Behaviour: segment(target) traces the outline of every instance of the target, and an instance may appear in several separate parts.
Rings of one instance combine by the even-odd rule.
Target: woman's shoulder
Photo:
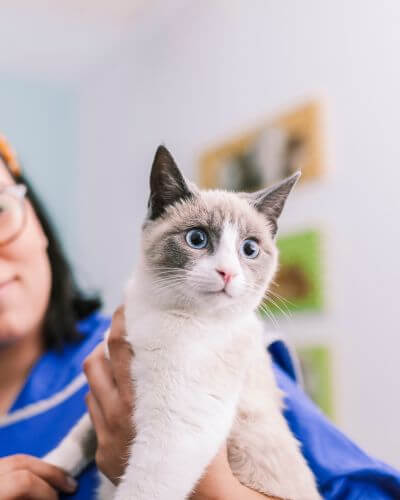
[[[59,351],[53,350],[46,353],[38,364],[36,376],[40,372],[42,377],[52,376],[51,382],[46,385],[47,398],[71,384],[76,380],[86,381],[83,374],[83,363],[85,359],[99,343],[103,341],[105,333],[109,327],[111,322],[110,318],[96,311],[77,323],[77,328],[81,336],[81,340],[64,345],[63,349]],[[32,373],[33,377],[36,374]]]
[[[84,359],[102,340],[105,332],[110,324],[110,318],[96,313],[79,322],[78,328],[82,336],[81,341],[68,344],[60,351],[51,350],[46,352],[33,367],[21,391],[8,414],[0,418],[0,430],[9,432],[15,429],[17,433],[24,429],[44,429],[51,421],[51,427],[59,430],[65,426],[60,435],[67,431],[85,410],[84,395],[87,391],[87,383],[82,366]],[[30,453],[40,455],[39,450],[42,446],[35,447],[36,453]],[[56,420],[59,425],[53,425]]]
[[[51,350],[45,353],[32,369],[18,397],[8,414],[0,418],[0,457],[20,453],[25,453],[39,457],[43,456],[56,446],[86,411],[85,396],[88,390],[87,382],[82,370],[82,364],[87,355],[101,342],[110,324],[110,318],[95,312],[83,320],[77,325],[81,335],[80,341],[68,344],[60,351]],[[80,477],[80,488],[78,494],[70,498],[93,498],[96,482],[96,473],[93,465]]]
[[[75,367],[77,371],[82,371],[82,364],[84,360],[88,355],[104,338],[105,333],[110,326],[111,320],[109,316],[104,315],[99,312],[95,312],[77,323],[77,329],[81,335],[81,339],[79,342],[68,344],[61,353],[57,354],[68,363],[71,368]]]
[[[33,368],[19,397],[12,409],[13,410],[20,406],[24,406],[45,398],[47,399],[63,391],[72,390],[73,387],[85,385],[86,381],[83,373],[83,362],[90,353],[103,339],[104,335],[110,324],[111,319],[97,312],[93,313],[77,324],[77,328],[81,335],[81,340],[66,344],[62,350],[50,350],[45,353]]]

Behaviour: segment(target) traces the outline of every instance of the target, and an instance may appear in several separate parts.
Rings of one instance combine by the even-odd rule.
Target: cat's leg
[[[228,456],[231,467],[236,477],[245,485],[257,491],[277,497],[293,500],[316,500],[320,498],[313,475],[301,452],[300,445],[291,432],[282,413],[282,392],[277,388],[269,357],[263,352],[249,369],[241,396],[236,417],[228,441]]]
[[[63,469],[72,476],[78,476],[87,465],[94,460],[97,443],[96,435],[88,413],[85,413],[59,444],[56,448],[43,457],[44,461],[57,466]],[[109,360],[108,339],[110,332],[109,328],[105,334],[105,341],[104,345],[105,353],[105,357]]]
[[[217,421],[209,418],[200,423],[179,422],[160,425],[150,419],[149,428],[139,432],[130,450],[130,458],[123,478],[115,496],[114,500],[183,500],[188,498],[207,466],[217,453],[219,448],[228,435],[230,426],[230,417]]]
[[[97,445],[95,432],[88,414],[86,413],[77,423],[55,449],[42,458],[47,462],[63,469],[69,474],[76,477],[90,462],[94,460],[95,451]]]
[[[94,460],[97,443],[95,431],[88,413],[85,413],[81,418],[59,444],[59,445],[45,456],[42,458],[47,462],[62,468],[72,476],[77,476],[90,462]],[[105,339],[104,347],[105,351],[105,357],[109,359],[108,340],[110,333],[109,328],[104,335]]]
[[[162,369],[162,376],[156,374],[153,380],[139,379],[136,385],[136,394],[134,423],[137,433],[130,450],[128,464],[115,496],[115,500],[183,500],[188,498],[207,466],[216,455],[220,447],[227,437],[232,425],[240,389],[234,382],[228,382],[229,390],[225,386],[223,391],[210,391],[195,380],[183,379],[175,367],[175,371]],[[135,365],[139,364],[136,357]]]

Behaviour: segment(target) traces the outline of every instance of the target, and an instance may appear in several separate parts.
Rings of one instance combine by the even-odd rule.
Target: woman
[[[62,497],[86,500],[93,498],[96,481],[96,469],[93,464],[78,478],[79,486],[61,471],[38,459],[54,447],[86,410],[85,399],[98,436],[97,466],[115,485],[123,473],[128,445],[133,436],[129,417],[133,409],[133,397],[128,368],[132,353],[123,339],[124,328],[122,311],[118,310],[113,317],[110,340],[110,361],[105,360],[103,345],[98,345],[110,321],[98,314],[99,300],[85,298],[78,289],[46,215],[28,183],[21,173],[15,157],[4,140],[0,138],[0,458],[0,500],[30,499],[51,500]],[[389,467],[367,456],[331,425],[298,387],[291,359],[283,343],[277,340],[269,346],[278,382],[286,394],[286,416],[293,431],[302,443],[304,453],[318,480],[321,492],[325,498],[400,498],[400,475]],[[240,485],[231,474],[224,445],[197,486],[191,500],[239,500],[267,498]],[[86,357],[85,369],[91,390],[89,394],[81,366]]]
[[[85,379],[81,372],[81,363],[102,338],[102,334],[110,322],[96,313],[100,305],[99,299],[86,299],[76,286],[69,266],[42,206],[21,172],[15,156],[4,139],[0,138],[0,456],[7,457],[0,460],[0,498],[55,498],[55,488],[70,492],[75,482],[68,481],[62,473],[36,460],[14,455],[23,453],[40,457],[58,443],[80,415],[85,411],[84,396],[87,391]],[[82,476],[82,492],[94,482],[95,472],[93,467]]]
[[[86,357],[102,339],[105,330],[109,327],[110,321],[98,314],[99,299],[86,299],[78,288],[47,216],[32,188],[21,172],[16,157],[4,138],[0,136],[0,458],[0,500],[23,499],[58,499],[58,492],[73,494],[71,498],[87,500],[93,498],[96,485],[96,469],[93,464],[79,478],[79,485],[60,470],[36,458],[44,455],[56,445],[85,411],[86,380],[82,372],[82,365]],[[111,363],[104,361],[102,344],[93,359],[86,363],[86,370],[92,386],[92,392],[87,399],[90,411],[99,433],[98,461],[103,472],[115,483],[123,465],[121,457],[131,434],[127,418],[120,423],[120,416],[131,410],[132,398],[127,369],[131,352],[123,340],[123,326],[121,322],[121,311],[117,311],[113,322],[110,346]],[[214,498],[222,481],[212,482],[215,475],[223,479],[225,498],[235,498],[230,495],[233,485],[242,500],[264,497],[243,487],[234,480],[227,466],[229,482],[220,474],[218,469],[209,474],[211,486],[206,482],[198,489],[193,499],[208,498],[209,490]],[[113,430],[112,434],[105,432],[110,424]]]

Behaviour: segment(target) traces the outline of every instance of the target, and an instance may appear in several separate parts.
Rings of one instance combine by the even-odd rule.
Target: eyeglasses
[[[26,186],[22,184],[12,184],[14,185],[0,186],[0,246],[11,242],[18,236],[24,227],[26,220],[26,205],[24,201],[27,190]]]

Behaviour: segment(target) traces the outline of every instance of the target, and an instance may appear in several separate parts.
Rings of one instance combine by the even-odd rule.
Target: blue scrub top
[[[79,323],[79,329],[85,338],[77,344],[70,344],[60,353],[49,351],[43,355],[33,368],[21,392],[7,415],[0,418],[0,457],[21,453],[41,457],[55,447],[86,410],[84,397],[88,389],[82,370],[82,363],[85,358],[101,340],[110,323],[110,319],[95,313]],[[297,383],[294,366],[288,350],[281,340],[272,343],[269,348],[277,381],[286,396],[285,416],[293,432],[302,444],[303,453],[315,475],[322,496],[326,499],[358,500],[363,499],[400,499],[400,473],[382,462],[367,455],[337,429],[329,421],[304,393]],[[73,495],[60,495],[60,499],[94,500],[97,483],[96,467],[92,464],[79,476],[79,490]]]

